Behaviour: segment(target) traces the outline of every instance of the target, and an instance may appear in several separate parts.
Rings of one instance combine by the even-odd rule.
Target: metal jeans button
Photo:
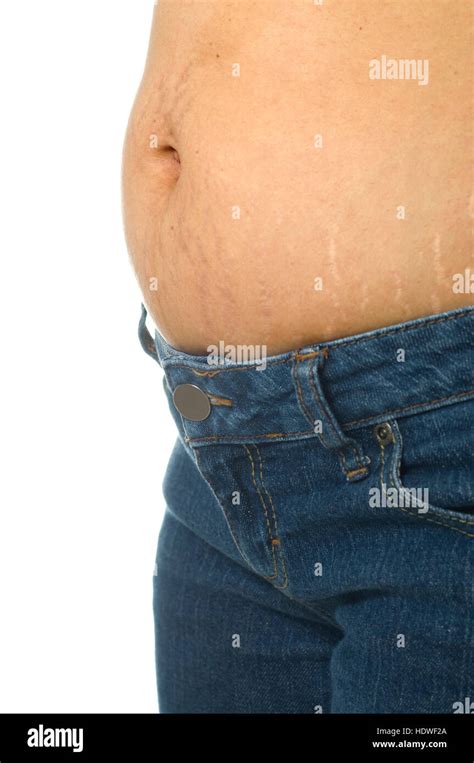
[[[173,394],[173,401],[176,408],[184,418],[194,421],[201,421],[206,419],[209,415],[211,411],[211,406],[210,401],[206,393],[196,385],[190,384],[181,384],[176,387]]]

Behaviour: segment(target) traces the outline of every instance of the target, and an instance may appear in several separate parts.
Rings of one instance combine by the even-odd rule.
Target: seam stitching
[[[439,318],[424,322],[424,323],[411,326],[400,327],[396,329],[390,330],[384,333],[380,333],[372,337],[364,337],[340,344],[339,347],[345,347],[360,343],[366,342],[386,336],[423,328],[436,324],[449,321],[455,319],[463,318],[468,316],[473,312],[472,307],[464,312],[455,315]],[[337,347],[331,348],[334,351]]]
[[[292,369],[293,377],[296,383],[297,394],[300,405],[305,415],[309,422],[313,426],[312,431],[314,435],[314,423],[310,413],[303,398],[302,393],[301,382],[299,376],[299,369],[298,365],[299,361],[298,357],[296,355],[296,363],[294,364]]]
[[[314,362],[311,366],[309,376],[311,389],[316,402],[321,408],[325,414],[331,428],[336,438],[340,439],[331,417],[331,415],[326,406],[316,386],[314,375]],[[343,448],[346,446],[341,446],[335,450],[340,462],[342,469],[347,477],[350,473],[349,466],[348,468]],[[362,467],[359,457],[355,448],[351,443],[348,444],[355,456],[358,468],[361,469]],[[321,437],[321,441],[326,448],[330,447],[325,444]]]
[[[278,577],[278,568],[275,553],[275,547],[272,542],[273,538],[272,535],[273,535],[269,520],[267,507],[260,489],[256,482],[255,475],[255,466],[253,458],[247,445],[243,445],[251,464],[252,481],[254,485],[264,510],[264,514],[273,557],[274,573],[272,576],[261,576],[268,580],[273,580]]]
[[[263,460],[259,449],[255,444],[255,448],[259,458],[260,464],[260,480],[263,488],[269,499],[272,510],[275,532],[276,536],[275,540],[278,540],[278,553],[281,560],[283,573],[284,577],[284,581],[282,585],[277,587],[282,589],[288,587],[288,579],[286,565],[279,535],[278,525],[275,508],[272,497],[263,480]]]
[[[435,403],[441,402],[465,395],[474,394],[474,388],[463,391],[447,396],[415,404],[402,408],[383,411],[379,414],[375,414],[372,416],[357,420],[355,420],[345,423],[344,426],[347,427],[373,419],[380,416],[389,416],[393,414],[401,413],[410,410],[414,408],[421,407]]]
[[[223,368],[210,371],[202,371],[195,369],[190,365],[186,363],[181,363],[177,364],[168,364],[165,368],[171,370],[175,368],[185,368],[192,371],[200,376],[212,376],[226,372],[238,372],[254,370],[258,368],[260,364],[256,364],[243,367],[229,368]],[[266,363],[267,367],[280,365],[281,364],[291,362],[292,357],[286,358],[277,361]]]
[[[449,400],[466,395],[471,395],[474,393],[474,389],[464,391],[448,396],[411,405],[404,408],[394,409],[388,411],[384,411],[369,417],[344,423],[343,427],[349,427],[356,424],[367,422],[380,417],[389,416],[393,414],[402,413],[411,409]],[[225,439],[248,439],[254,437],[270,438],[275,437],[287,438],[292,436],[305,435],[311,434],[317,437],[313,429],[303,431],[283,433],[270,433],[239,435],[215,435],[209,436],[188,438],[186,442],[190,443],[192,442]]]
[[[449,524],[427,516],[421,516],[418,512],[412,511],[407,507],[396,506],[398,509],[417,519],[424,520],[442,526],[460,533],[468,537],[474,537],[474,534]],[[398,465],[392,457],[392,462],[389,469],[390,484],[399,492],[399,488],[395,479],[396,469],[399,475],[400,462],[397,458]],[[379,444],[381,455],[381,489],[383,492],[383,482],[385,459],[384,446]],[[474,524],[474,521],[453,518],[450,521],[469,524]],[[400,435],[395,426],[393,428],[398,438],[398,443],[400,446]],[[391,422],[393,425],[395,422]]]
[[[391,480],[392,484],[397,490],[401,490],[405,493],[408,489],[403,485],[400,473],[401,462],[401,458],[400,456],[393,465],[391,471]],[[450,522],[456,522],[460,524],[474,525],[474,520],[455,517],[446,517],[446,520]],[[393,428],[400,447],[402,446],[402,441],[401,434],[395,421],[393,423]],[[419,512],[413,511],[412,513],[419,517]],[[409,507],[402,507],[409,511]],[[425,516],[428,520],[429,517]]]
[[[227,510],[225,505],[225,501],[216,492],[213,487],[212,489],[215,494],[227,520],[230,532],[236,547],[238,551],[241,555],[244,560],[248,565],[252,571],[254,571],[252,565],[245,554],[242,550],[238,541],[237,536],[234,529],[233,523],[230,518],[230,514]],[[208,484],[210,484],[207,479],[204,475],[202,469],[198,456],[198,452],[196,449],[195,452],[196,462],[201,473]]]
[[[281,437],[286,438],[295,435],[305,435],[312,434],[315,438],[316,436],[313,429],[312,429],[302,431],[285,433],[268,433],[258,434],[236,435],[231,435],[230,438],[234,440],[250,440],[254,437],[270,438]],[[190,442],[226,439],[230,436],[228,435],[212,435],[210,436],[188,438],[187,442]]]
[[[323,342],[317,345],[319,348],[318,352],[330,351],[333,353],[339,348],[351,346],[355,344],[364,343],[399,333],[423,329],[429,326],[441,323],[464,318],[469,316],[474,313],[473,307],[471,307],[462,312],[452,315],[421,322],[414,325],[407,326],[403,326],[390,330],[382,331],[374,336],[360,338],[348,341],[343,341],[338,344],[333,346],[329,346]],[[224,372],[253,370],[258,367],[258,363],[250,366],[234,368],[224,368],[209,372],[205,371],[201,372],[205,375],[209,373],[215,374]],[[277,361],[267,363],[267,367],[292,362],[295,351],[290,356]],[[193,368],[188,364],[171,364],[166,365],[170,368]],[[170,355],[164,355],[162,359],[164,361],[174,357]],[[309,348],[316,345],[308,345]]]

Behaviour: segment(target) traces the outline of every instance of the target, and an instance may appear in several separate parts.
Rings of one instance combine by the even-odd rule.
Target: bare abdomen
[[[256,4],[229,4],[224,0],[177,5],[167,1],[158,9],[146,72],[132,114],[125,148],[124,205],[128,246],[148,307],[166,340],[188,352],[205,353],[210,344],[266,344],[268,354],[470,304],[470,289],[459,290],[453,277],[472,267],[472,105],[470,101],[471,39],[468,3],[458,2],[456,13],[448,13],[446,4],[431,3],[432,11],[425,17],[426,3],[411,3],[412,12],[422,14],[423,34],[404,16],[392,18],[393,4],[362,2],[353,16],[341,2],[325,12],[304,1],[263,4],[251,19],[248,10]],[[369,79],[369,61],[386,51],[394,58],[429,60],[429,81]],[[231,19],[224,11],[232,5]]]

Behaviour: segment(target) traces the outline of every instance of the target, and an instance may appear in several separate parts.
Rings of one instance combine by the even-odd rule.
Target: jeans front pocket
[[[197,466],[202,476],[209,485],[222,509],[235,544],[242,558],[252,570],[278,588],[286,588],[288,584],[286,568],[279,535],[277,514],[269,483],[269,475],[266,471],[263,452],[266,447],[248,443],[241,445],[214,445],[200,446],[193,449]]]
[[[470,417],[472,400],[400,419],[390,419],[375,426],[373,431],[380,448],[380,487],[384,507],[400,510],[409,515],[452,529],[469,537],[474,537],[474,487],[472,475],[472,458]]]

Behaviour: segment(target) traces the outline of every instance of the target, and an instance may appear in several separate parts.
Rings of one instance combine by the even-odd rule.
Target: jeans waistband
[[[452,404],[474,396],[472,345],[474,321],[474,307],[463,308],[386,327],[350,337],[321,343],[267,357],[264,364],[250,360],[220,359],[220,365],[210,365],[209,356],[190,355],[174,348],[155,330],[153,339],[146,326],[147,309],[142,305],[139,334],[143,349],[159,363],[164,372],[164,383],[172,413],[186,443],[193,447],[222,443],[265,442],[318,437],[318,421],[324,421],[330,437],[373,424],[381,423],[391,417],[402,417]],[[180,415],[173,402],[173,391],[182,384],[197,386],[210,400],[210,414],[203,421],[192,421]]]

